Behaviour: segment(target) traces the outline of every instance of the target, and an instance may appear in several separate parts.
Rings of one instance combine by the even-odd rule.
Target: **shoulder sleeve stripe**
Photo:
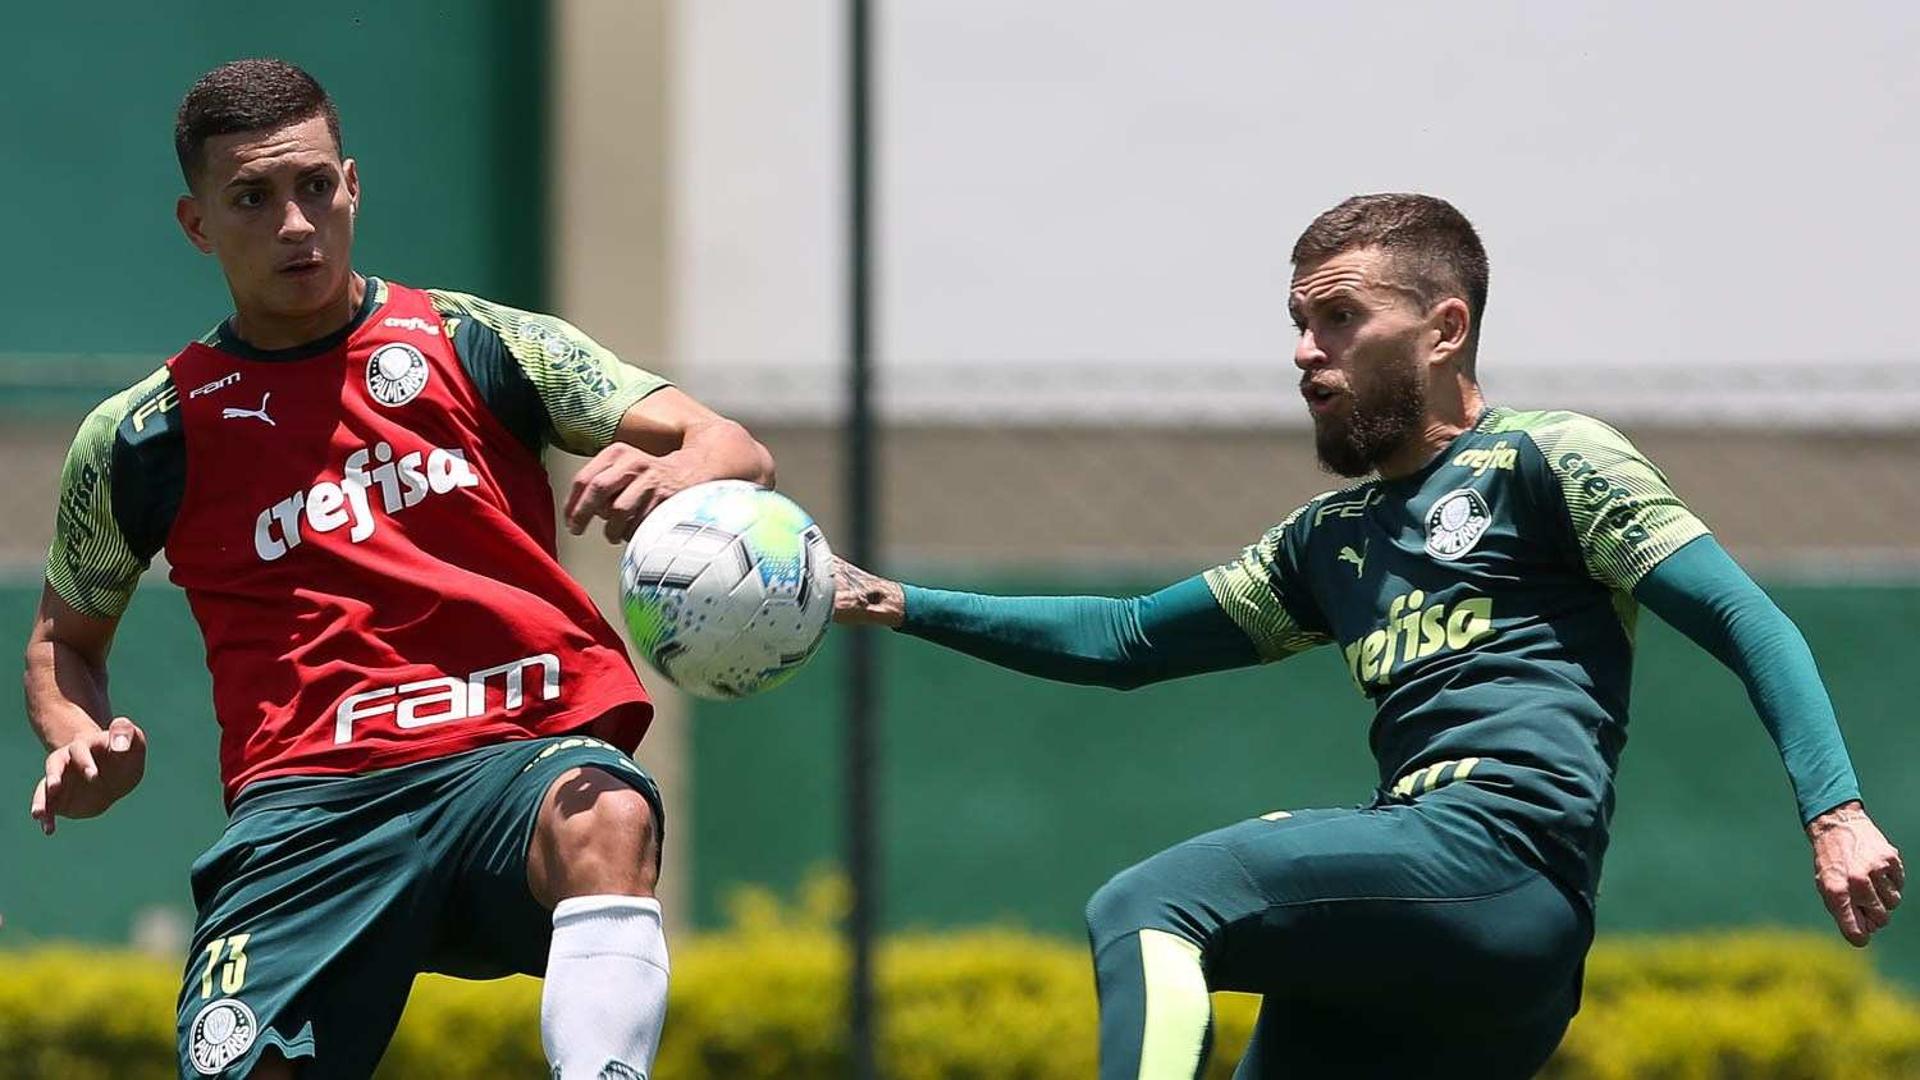
[[[627,364],[572,325],[557,317],[520,310],[462,293],[428,289],[438,311],[476,320],[495,332],[538,393],[551,423],[551,442],[562,449],[581,454],[594,454],[612,442],[622,417],[634,403],[671,383],[662,377]]]
[[[82,423],[71,446],[62,473],[54,539],[47,558],[46,579],[57,595],[78,611],[99,618],[118,618],[129,604],[140,577],[150,562],[134,553],[115,514],[113,500],[115,448],[122,424],[137,410],[154,408],[172,389],[164,366],[130,389],[112,397],[94,409]]]
[[[1690,541],[1708,533],[1708,529],[1679,498],[1664,475],[1620,433],[1602,422],[1575,413],[1534,414],[1540,423],[1524,429],[1544,458],[1545,466],[1559,489],[1588,572],[1597,580],[1617,590],[1630,591],[1656,565]]]
[[[1332,640],[1326,635],[1306,628],[1287,606],[1280,592],[1289,561],[1288,546],[1297,540],[1297,532],[1306,528],[1301,518],[1312,502],[1298,509],[1244,551],[1239,559],[1205,572],[1204,579],[1219,606],[1249,637],[1263,661],[1278,660]]]

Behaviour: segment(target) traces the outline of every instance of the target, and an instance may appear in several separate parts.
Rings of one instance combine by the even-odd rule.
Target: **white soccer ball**
[[[623,614],[632,639],[650,665],[681,690],[706,699],[734,699],[765,691],[791,678],[818,649],[833,613],[833,556],[820,528],[802,508],[784,496],[744,481],[726,480],[695,485],[667,499],[643,519],[623,552],[620,577]]]

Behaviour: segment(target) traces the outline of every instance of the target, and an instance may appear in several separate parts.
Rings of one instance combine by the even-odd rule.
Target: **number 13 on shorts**
[[[219,976],[219,989],[222,994],[230,996],[238,993],[244,986],[248,960],[245,950],[251,934],[235,934],[228,937],[214,939],[207,946],[205,968],[201,978],[201,999],[209,999],[214,995],[216,970]],[[224,964],[221,957],[224,951],[225,957]]]

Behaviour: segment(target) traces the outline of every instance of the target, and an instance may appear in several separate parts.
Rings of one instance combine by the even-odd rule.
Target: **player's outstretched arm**
[[[1872,934],[1886,926],[1904,888],[1904,869],[1898,853],[1866,814],[1832,706],[1803,635],[1711,536],[1698,537],[1654,567],[1633,590],[1636,598],[1740,675],[1787,768],[1813,849],[1815,886],[1845,939],[1856,946],[1865,946]]]
[[[91,617],[73,608],[48,585],[44,589],[26,647],[24,678],[29,721],[49,752],[33,793],[30,812],[48,836],[54,832],[57,817],[83,818],[97,816],[134,788],[143,776],[146,752],[145,734],[126,717],[113,717],[108,697],[106,659],[119,619]]]
[[[843,560],[836,560],[835,620],[844,624],[888,626],[1007,668],[1056,681],[1129,689],[1183,676],[1252,665],[1262,660],[1246,633],[1226,615],[1201,577],[1189,578],[1150,595],[1128,598],[1073,596],[1011,597],[928,589],[882,578]]]
[[[605,519],[605,535],[611,542],[624,542],[651,509],[681,490],[710,480],[743,479],[771,488],[775,481],[773,456],[740,424],[722,416],[675,387],[663,387],[633,404],[623,416],[612,442],[589,460],[574,477],[564,513],[570,530],[579,536],[596,516]]]

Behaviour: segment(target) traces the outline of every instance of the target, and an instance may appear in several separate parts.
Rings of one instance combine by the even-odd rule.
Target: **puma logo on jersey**
[[[524,706],[530,689],[526,676],[529,669],[535,670],[541,701],[552,701],[561,695],[561,665],[557,655],[545,652],[475,671],[463,677],[447,676],[418,680],[356,693],[341,700],[336,709],[335,744],[351,742],[355,723],[392,713],[394,725],[403,730],[483,716],[489,712],[490,685],[498,678],[500,709],[509,713]]]
[[[1346,645],[1343,652],[1353,680],[1364,692],[1370,684],[1385,686],[1396,669],[1444,651],[1460,651],[1495,636],[1491,597],[1471,596],[1452,604],[1438,603],[1428,606],[1426,592],[1417,589],[1391,599],[1385,625]]]
[[[481,484],[462,450],[436,448],[408,453],[396,460],[390,443],[382,441],[355,451],[347,458],[340,482],[322,481],[302,492],[297,492],[262,510],[256,520],[253,539],[256,552],[263,561],[276,561],[301,544],[304,536],[348,529],[348,540],[357,544],[371,536],[378,525],[370,492],[378,491],[381,507],[388,516],[421,503],[426,497]]]
[[[260,407],[252,410],[230,407],[222,408],[222,419],[249,418],[255,418],[265,422],[270,426],[278,426],[267,413],[267,404],[272,392],[268,391],[264,394]]]
[[[1337,557],[1339,561],[1351,563],[1356,567],[1356,578],[1364,575],[1365,550],[1368,542],[1363,542],[1361,551],[1357,552],[1350,546],[1343,546],[1340,550]]]

